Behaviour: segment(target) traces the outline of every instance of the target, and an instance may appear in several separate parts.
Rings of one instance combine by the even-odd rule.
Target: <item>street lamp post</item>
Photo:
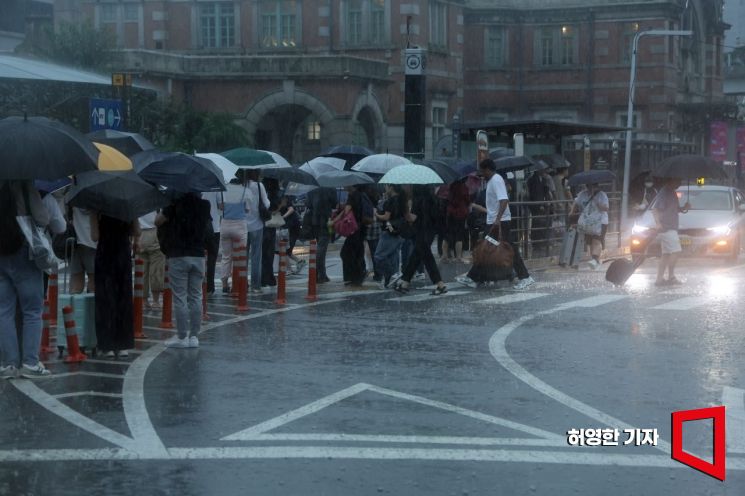
[[[688,30],[648,30],[636,33],[632,42],[631,65],[628,100],[624,165],[624,171],[622,197],[621,222],[621,231],[627,228],[628,218],[630,171],[632,140],[633,112],[635,87],[636,59],[639,41],[642,36],[690,36],[694,33]]]

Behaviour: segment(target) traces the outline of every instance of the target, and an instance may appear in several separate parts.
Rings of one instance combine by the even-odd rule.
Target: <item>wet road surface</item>
[[[653,286],[654,263],[648,263],[622,289],[610,286],[599,272],[552,269],[535,275],[539,283],[523,294],[504,288],[472,289],[450,284],[450,293],[435,298],[424,288],[404,296],[370,286],[363,291],[346,291],[341,286],[322,287],[319,302],[307,303],[302,278],[290,278],[287,306],[277,307],[269,293],[250,300],[251,312],[237,315],[234,300],[220,296],[210,299],[210,320],[204,323],[200,349],[166,350],[160,342],[172,333],[158,328],[159,315],[147,314],[145,331],[148,337],[127,360],[94,359],[76,366],[47,360],[55,378],[42,381],[17,380],[0,383],[0,494],[247,494],[548,494],[742,494],[745,483],[745,266],[727,267],[717,260],[684,260],[679,270],[684,286],[659,289]],[[721,482],[670,460],[671,411],[727,405],[727,481]],[[621,431],[619,446],[568,447],[568,429],[616,428]],[[708,460],[712,455],[711,422],[686,423],[684,449]],[[657,428],[658,446],[623,446],[625,428]]]

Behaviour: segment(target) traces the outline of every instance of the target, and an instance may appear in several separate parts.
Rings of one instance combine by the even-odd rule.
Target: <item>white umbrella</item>
[[[354,171],[377,174],[384,174],[396,166],[407,164],[411,164],[412,162],[404,157],[393,154],[375,154],[363,158],[351,168]]]
[[[230,160],[219,154],[213,153],[195,153],[195,156],[207,159],[213,162],[222,172],[224,177],[224,181],[226,184],[236,177],[236,173],[240,168]]]
[[[273,169],[278,168],[288,168],[292,167],[290,163],[283,157],[277,153],[271,151],[263,150],[257,150],[262,151],[268,154],[273,158],[275,163],[274,165],[268,164],[268,167],[264,167]]]
[[[405,164],[393,168],[386,173],[378,183],[385,184],[418,184],[422,185],[443,184],[443,181],[438,174],[428,167],[414,164]]]
[[[317,178],[320,174],[328,172],[339,171],[343,170],[346,163],[346,160],[333,157],[317,157],[301,165],[299,169],[309,173]]]

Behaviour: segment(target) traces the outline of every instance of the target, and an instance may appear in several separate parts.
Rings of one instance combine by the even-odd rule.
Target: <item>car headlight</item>
[[[715,235],[721,235],[725,236],[730,234],[731,233],[731,229],[729,225],[724,225],[722,226],[718,226],[710,228],[706,228],[708,229],[706,230]]]
[[[642,234],[650,230],[650,228],[642,225],[636,224],[632,227],[632,234]]]

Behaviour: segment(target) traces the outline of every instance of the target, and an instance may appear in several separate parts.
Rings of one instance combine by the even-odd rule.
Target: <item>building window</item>
[[[429,38],[430,44],[440,48],[447,48],[447,6],[444,2],[431,0],[429,7],[430,20],[429,27]]]
[[[578,61],[578,39],[576,27],[569,25],[564,25],[560,26],[553,26],[540,28],[535,39],[535,64],[543,66],[564,65],[575,65]]]
[[[261,1],[261,26],[260,30],[261,34],[261,38],[260,43],[262,47],[271,48],[295,48],[298,44],[298,33],[297,12],[298,4],[296,0]]]
[[[386,39],[385,13],[386,11],[386,0],[347,0],[344,4],[346,24],[344,25],[345,33],[345,40],[346,44],[351,46],[360,45],[372,45],[384,43]]]
[[[432,135],[432,146],[435,147],[441,138],[445,135],[447,110],[447,106],[437,105],[432,105],[432,119],[431,123]]]
[[[627,120],[628,112],[618,112],[617,115],[617,126],[625,128],[627,124]],[[640,113],[635,111],[632,115],[632,128],[635,130],[639,130],[641,126],[641,118]]]
[[[549,28],[545,28],[541,30],[540,40],[541,46],[541,64],[545,66],[552,65],[554,60],[553,56],[554,42],[553,31]]]
[[[213,2],[209,3],[200,4],[200,24],[201,46],[204,48],[227,48],[235,46],[235,20],[234,7],[232,2]]]
[[[504,28],[500,27],[487,27],[485,35],[485,65],[492,67],[501,67],[504,63],[504,54],[505,50],[504,43]]]
[[[313,120],[307,122],[307,141],[316,141],[320,140],[321,134],[321,125],[319,121],[311,121]]]
[[[101,4],[101,22],[106,23],[115,23],[117,20],[117,11],[118,5],[114,4]]]
[[[124,22],[139,22],[139,5],[137,4],[128,3],[124,5]]]

